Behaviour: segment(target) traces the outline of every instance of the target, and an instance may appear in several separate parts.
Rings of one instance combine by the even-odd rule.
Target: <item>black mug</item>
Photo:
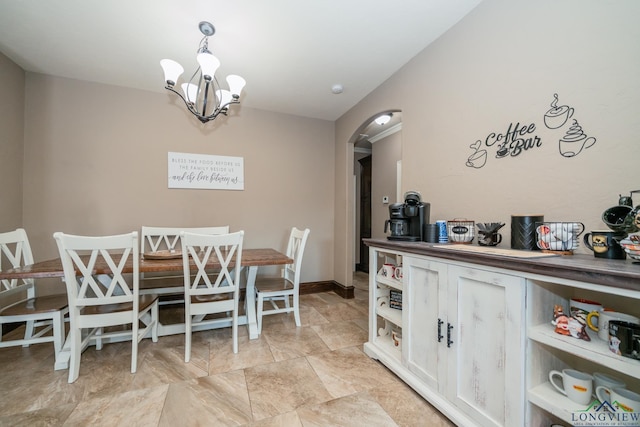
[[[616,354],[635,359],[640,359],[640,324],[633,323],[619,320],[611,320],[609,323],[609,349]]]
[[[603,230],[601,231],[592,231],[584,235],[583,240],[585,246],[594,252],[594,256],[599,258],[616,259],[626,259],[626,253],[623,247],[619,243],[620,240],[624,238],[626,234],[607,230]]]

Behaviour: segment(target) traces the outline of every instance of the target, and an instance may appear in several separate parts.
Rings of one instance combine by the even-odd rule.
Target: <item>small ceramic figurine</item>
[[[551,323],[555,326],[555,332],[564,335],[572,336],[572,337],[589,341],[591,340],[586,331],[586,323],[579,318],[574,317],[570,317],[565,314],[561,305],[554,305],[554,318]]]

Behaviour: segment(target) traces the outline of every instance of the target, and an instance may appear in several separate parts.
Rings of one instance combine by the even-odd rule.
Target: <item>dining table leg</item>
[[[258,266],[250,266],[247,273],[246,290],[245,301],[246,299],[246,306],[247,324],[249,339],[257,339],[259,336],[257,324],[256,311],[255,286],[255,282],[258,270]]]

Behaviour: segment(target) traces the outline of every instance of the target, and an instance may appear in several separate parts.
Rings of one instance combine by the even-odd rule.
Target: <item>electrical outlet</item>
[[[388,204],[389,202],[389,197],[387,196],[383,196],[382,200],[383,204]]]

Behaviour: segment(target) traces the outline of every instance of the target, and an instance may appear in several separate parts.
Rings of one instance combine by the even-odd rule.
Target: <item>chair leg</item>
[[[185,361],[187,364],[190,360],[191,350],[191,332],[192,326],[191,315],[187,313],[185,316]]]
[[[262,294],[258,293],[257,296],[257,309],[256,314],[257,320],[258,334],[261,334],[262,328],[263,306],[264,302],[263,299]]]
[[[82,332],[80,328],[73,328],[70,332],[71,347],[71,351],[69,365],[69,372],[68,383],[73,383],[78,379],[79,373],[81,353],[82,339]]]
[[[234,354],[238,353],[238,301],[236,300],[234,304],[234,310],[232,314],[232,328],[233,348],[233,352]]]
[[[131,373],[136,373],[137,367],[137,361],[138,347],[139,339],[138,335],[139,321],[137,315],[135,315],[132,324],[132,335],[131,339],[132,343],[131,369]]]
[[[52,319],[53,333],[53,341],[54,345],[55,359],[57,360],[62,349],[64,341],[64,316],[62,312],[55,312]]]
[[[26,322],[26,325],[24,339],[27,340],[33,337],[35,326],[34,328],[35,321],[31,320]],[[22,345],[24,346],[22,347],[29,347],[30,343],[26,343]]]
[[[158,332],[159,314],[158,301],[156,301],[152,307],[151,313],[152,315],[152,320],[153,324],[152,329],[152,342],[158,342]]]
[[[102,347],[103,345],[101,336],[103,332],[103,328],[99,327],[101,328],[97,328],[95,335],[96,339],[96,350],[102,350]]]
[[[295,293],[293,296],[293,307],[295,322],[297,327],[300,327],[301,325],[300,315],[299,310],[299,294]],[[288,298],[287,296],[287,300],[288,302]]]

